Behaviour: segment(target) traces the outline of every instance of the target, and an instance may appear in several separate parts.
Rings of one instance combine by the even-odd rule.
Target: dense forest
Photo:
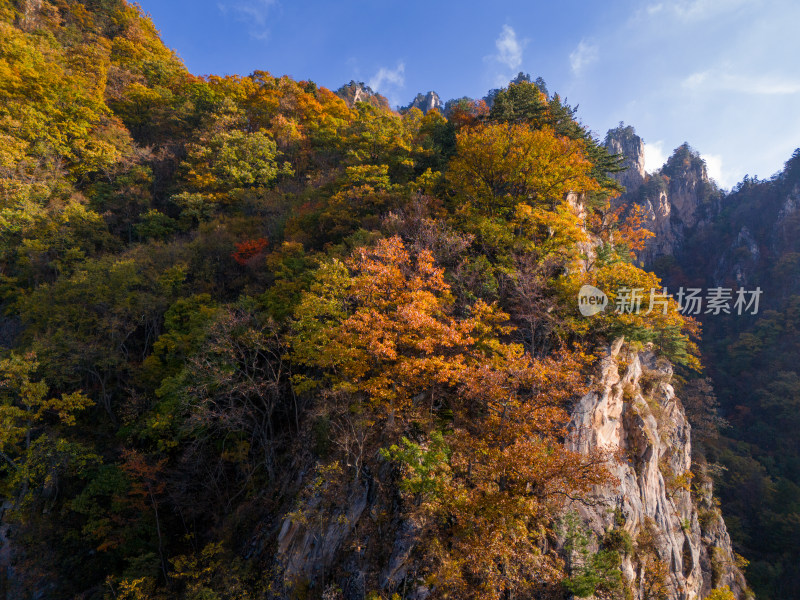
[[[383,101],[358,101],[354,85],[339,95],[312,83],[259,71],[248,76],[194,77],[162,43],[151,21],[124,0],[1,0],[0,13],[0,495],[4,499],[2,560],[14,555],[0,585],[8,598],[340,598],[336,568],[320,573],[316,587],[275,561],[280,530],[294,525],[338,527],[324,518],[364,493],[380,499],[366,529],[353,536],[353,552],[386,562],[385,534],[401,514],[414,526],[416,571],[406,579],[424,582],[432,598],[632,598],[620,571],[621,553],[641,553],[646,598],[666,598],[667,563],[651,552],[653,531],[632,540],[618,530],[580,566],[570,565],[554,543],[566,500],[580,499],[609,476],[610,456],[569,451],[563,443],[571,407],[586,390],[593,366],[611,342],[622,337],[634,348],[649,348],[698,377],[697,324],[674,310],[580,316],[575,297],[585,283],[615,294],[620,287],[660,288],[660,280],[633,260],[647,237],[636,210],[624,220],[609,204],[623,189],[612,176],[622,167],[543,83],[517,80],[484,100],[450,102],[446,112],[392,111]],[[363,598],[389,598],[379,582],[366,577]],[[734,597],[722,587],[709,597]],[[757,331],[770,334],[769,317]]]

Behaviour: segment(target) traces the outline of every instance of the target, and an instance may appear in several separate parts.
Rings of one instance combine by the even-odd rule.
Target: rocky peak
[[[669,189],[668,194],[672,205],[675,209],[675,216],[684,227],[691,228],[713,208],[714,201],[719,199],[720,194],[716,187],[709,179],[705,162],[688,144],[684,143],[676,149],[661,170],[661,175],[668,178]]]
[[[404,112],[416,108],[426,114],[432,110],[437,110],[444,113],[444,104],[437,93],[434,91],[430,91],[424,95],[420,93],[416,95],[413,101],[401,110]]]
[[[387,110],[391,110],[387,99],[373,90],[363,82],[358,82],[351,80],[348,84],[341,86],[335,93],[346,102],[350,108],[354,107],[358,102],[362,102]]]
[[[614,175],[615,179],[625,187],[627,191],[634,191],[645,181],[645,167],[644,144],[642,138],[638,136],[632,126],[626,126],[621,122],[617,128],[608,131],[605,140],[605,147],[612,154],[618,154],[624,156],[622,164],[625,170]]]
[[[626,188],[626,193],[616,200],[616,205],[639,206],[644,210],[645,226],[656,235],[647,241],[645,249],[639,253],[638,258],[643,264],[650,265],[660,256],[677,254],[683,246],[688,232],[710,221],[720,211],[722,194],[713,182],[709,179],[705,163],[698,153],[685,143],[678,147],[659,171],[648,175],[644,170],[644,143],[631,127],[621,125],[617,128],[609,131],[605,142],[607,150],[624,156],[623,166],[628,168],[615,176]]]
[[[671,384],[673,370],[669,362],[648,351],[639,352],[625,346],[621,338],[614,343],[598,367],[592,390],[583,397],[573,411],[567,442],[571,449],[585,453],[600,450],[617,457],[610,469],[615,480],[594,489],[592,503],[574,503],[573,510],[587,529],[592,551],[614,548],[620,554],[625,585],[634,600],[644,600],[660,569],[666,596],[672,600],[699,600],[718,587],[729,586],[738,599],[749,595],[744,578],[736,565],[736,557],[721,515],[712,498],[711,481],[700,466],[693,467],[689,422]]]

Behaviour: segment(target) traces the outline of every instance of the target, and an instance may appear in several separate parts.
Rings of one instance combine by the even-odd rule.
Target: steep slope
[[[751,597],[714,496],[704,461],[693,465],[690,425],[671,384],[673,369],[669,362],[649,351],[634,350],[619,338],[596,367],[590,390],[573,408],[566,441],[568,449],[591,456],[601,451],[613,457],[609,483],[595,487],[585,499],[568,504],[557,544],[566,559],[572,583],[567,586],[580,598],[587,585],[602,597],[611,594],[642,600],[650,598],[697,600],[707,597],[714,589],[728,587],[737,599]],[[424,519],[397,510],[401,499],[385,495],[392,488],[388,464],[363,484],[353,483],[339,496],[345,499],[334,507],[324,508],[329,493],[322,489],[309,497],[301,512],[289,514],[281,524],[276,557],[286,581],[315,589],[332,576],[346,600],[361,598],[365,589],[378,588],[390,594],[401,590],[403,598],[424,600],[436,591],[416,574],[425,570],[418,551],[423,538]],[[382,523],[380,515],[393,514],[393,519]],[[620,565],[619,578],[614,578],[614,565]]]
[[[399,114],[355,81],[336,94],[313,83],[257,71],[247,76],[193,77],[161,42],[150,19],[124,0],[31,0],[0,3],[0,137],[0,301],[4,313],[0,336],[0,491],[3,501],[0,587],[13,598],[243,599],[419,597],[500,600],[598,593],[623,578],[622,561],[606,564],[609,580],[592,584],[569,570],[557,530],[568,498],[586,498],[609,474],[601,453],[575,452],[564,444],[571,407],[583,395],[594,352],[619,335],[656,342],[660,355],[692,365],[691,323],[675,314],[580,316],[574,300],[582,284],[617,281],[650,286],[655,277],[632,263],[625,242],[637,238],[608,212],[616,161],[574,117],[575,110],[524,77],[493,94],[494,104],[462,102],[449,121],[439,112]],[[588,269],[585,251],[593,239],[605,245]]]
[[[587,453],[602,448],[620,459],[611,470],[615,481],[594,490],[593,502],[573,504],[593,535],[589,547],[617,550],[621,554],[625,584],[636,599],[651,598],[656,591],[674,599],[689,600],[706,597],[714,588],[729,586],[738,599],[746,596],[746,584],[740,571],[722,518],[712,501],[711,481],[703,474],[703,465],[693,465],[690,425],[671,384],[673,369],[669,363],[650,352],[632,351],[619,338],[599,365],[592,391],[586,394],[574,409],[567,443],[571,448]],[[692,481],[694,470],[699,481]]]
[[[691,281],[698,286],[761,289],[759,312],[756,316],[722,315],[718,318],[705,318],[705,352],[723,413],[731,425],[718,445],[709,449],[709,457],[726,467],[719,486],[723,507],[735,525],[733,533],[742,554],[752,561],[747,575],[761,598],[797,597],[800,578],[795,566],[800,559],[800,546],[796,524],[800,514],[800,446],[797,439],[798,357],[798,302],[800,271],[798,267],[798,222],[794,208],[800,187],[800,155],[797,151],[781,173],[767,181],[744,180],[725,200],[721,214],[687,243],[686,253],[677,257],[664,274],[675,281]]]

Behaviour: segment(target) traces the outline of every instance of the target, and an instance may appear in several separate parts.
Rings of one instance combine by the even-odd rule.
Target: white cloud
[[[722,187],[729,188],[735,183],[723,167],[723,159],[721,155],[717,154],[701,154],[701,158],[705,161],[707,169],[708,176],[715,181]],[[661,168],[666,162],[668,157],[664,150],[664,142],[661,140],[651,143],[645,143],[644,153],[645,163],[645,171],[649,173],[653,173]]]
[[[645,171],[652,174],[663,166],[667,159],[666,155],[663,148],[664,142],[660,140],[658,141],[644,144]]]
[[[721,155],[709,154],[701,154],[701,158],[705,161],[707,169],[708,176],[715,181],[721,186],[726,187],[730,187],[723,174],[723,166],[722,168],[723,161]]]
[[[510,80],[517,75],[523,62],[523,50],[530,40],[526,39],[519,39],[514,29],[508,25],[504,25],[498,37],[495,41],[496,53],[485,56],[483,60],[489,67],[490,71],[489,75],[495,86],[499,88],[507,86]]]
[[[575,48],[582,37],[600,47],[599,63],[585,69],[580,77],[570,76],[569,99],[580,101],[582,120],[591,126],[613,126],[620,118],[632,124],[651,141],[664,140],[662,155],[648,143],[646,162],[648,172],[658,168],[674,147],[684,141],[722,158],[721,166],[709,159],[708,170],[723,188],[733,185],[746,173],[767,177],[779,169],[800,141],[800,75],[795,57],[800,56],[800,38],[796,31],[800,16],[800,3],[796,0],[644,0],[634,3],[629,17],[604,30],[586,28],[567,47],[562,60]]]
[[[697,22],[724,14],[728,14],[735,9],[742,7],[751,8],[758,0],[668,0],[650,4],[634,13],[634,20],[640,20],[656,16],[660,19],[667,17],[674,17],[684,22]]]
[[[270,11],[278,4],[278,0],[241,0],[236,2],[222,2],[217,5],[220,11],[225,15],[229,15],[238,20],[247,23],[249,27],[249,32],[252,37],[259,39],[266,39],[270,33],[266,27]]]
[[[749,3],[752,4],[752,0],[682,0],[673,3],[670,7],[675,13],[679,17],[685,20],[699,20],[709,18],[724,12],[728,12],[738,7]]]
[[[800,93],[800,81],[795,81],[785,80],[781,81],[777,80],[763,80],[755,82],[755,89],[749,90],[753,93],[760,95],[794,95]]]
[[[719,91],[758,95],[792,95],[800,93],[800,81],[779,76],[772,75],[750,76],[732,73],[720,70],[710,70],[692,74],[684,79],[681,84],[683,88],[692,91]]]
[[[703,72],[698,72],[694,73],[683,80],[681,84],[684,88],[692,90],[697,89],[703,86],[707,80],[709,74],[708,70]]]
[[[522,63],[523,45],[517,38],[515,30],[508,25],[504,25],[500,35],[495,42],[498,53],[494,57],[498,62],[506,66],[513,71],[519,68]]]
[[[382,66],[375,75],[370,80],[368,84],[374,91],[386,92],[386,86],[403,87],[404,83],[404,79],[405,65],[401,60],[393,70]]]
[[[599,56],[599,51],[597,46],[582,40],[569,56],[572,72],[576,75],[580,75],[584,68],[597,61]]]

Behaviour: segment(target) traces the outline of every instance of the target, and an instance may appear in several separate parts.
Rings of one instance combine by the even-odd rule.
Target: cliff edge
[[[612,547],[620,553],[624,583],[633,599],[642,600],[651,597],[664,597],[676,600],[704,599],[715,589],[728,586],[737,599],[750,597],[721,514],[713,498],[710,478],[706,477],[704,465],[693,463],[689,422],[672,385],[673,369],[669,362],[649,351],[636,352],[624,345],[621,339],[613,344],[598,366],[592,390],[581,399],[573,411],[567,443],[571,449],[587,453],[599,448],[617,456],[610,469],[614,479],[595,489],[589,502],[574,502],[571,508],[577,514],[587,530],[590,551]],[[571,563],[581,562],[581,557],[569,556]]]

